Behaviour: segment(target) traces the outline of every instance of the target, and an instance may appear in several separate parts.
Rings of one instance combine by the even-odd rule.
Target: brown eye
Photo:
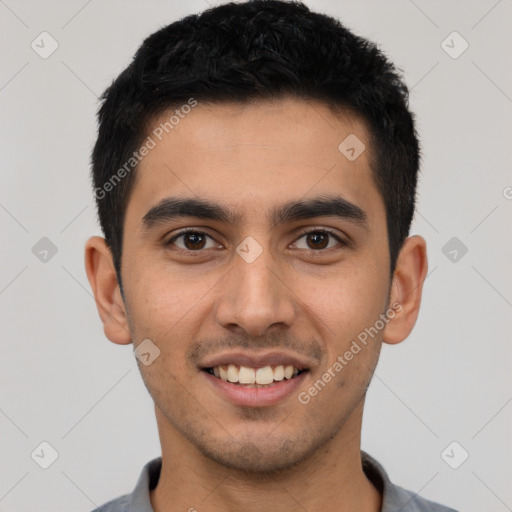
[[[202,249],[215,248],[217,245],[211,237],[205,233],[197,231],[190,231],[192,230],[179,233],[168,241],[166,245],[176,245],[179,249],[187,251],[198,251]],[[207,246],[209,238],[211,241],[209,246]]]
[[[298,249],[315,250],[319,250],[328,249],[337,245],[344,246],[346,245],[340,237],[329,231],[323,230],[316,230],[305,233],[300,237],[297,240],[294,244]]]
[[[329,239],[329,235],[321,232],[316,232],[312,233],[306,234],[306,238],[308,246],[313,249],[324,249],[328,245]]]
[[[203,248],[205,244],[205,238],[203,234],[195,233],[188,233],[183,235],[184,245],[189,249],[194,250]]]

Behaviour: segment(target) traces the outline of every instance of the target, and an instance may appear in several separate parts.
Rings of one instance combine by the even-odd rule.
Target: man
[[[134,491],[96,509],[104,512],[245,511],[450,511],[392,484],[381,466],[359,448],[364,398],[383,343],[396,344],[406,339],[416,322],[427,268],[426,243],[420,236],[407,237],[414,210],[420,151],[412,117],[407,107],[408,92],[393,66],[373,44],[354,35],[332,18],[312,12],[303,4],[259,0],[247,3],[223,5],[173,23],[145,39],[132,62],[105,93],[99,115],[99,133],[92,157],[95,194],[104,238],[92,237],[86,245],[86,268],[107,338],[118,344],[133,343],[142,377],[154,403],[163,456],[146,464]]]

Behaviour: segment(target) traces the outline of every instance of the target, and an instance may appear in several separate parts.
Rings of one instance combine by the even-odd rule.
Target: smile
[[[301,373],[302,371],[292,365],[280,365],[272,366],[268,365],[260,368],[255,368],[244,366],[240,366],[233,364],[221,365],[206,369],[207,372],[224,381],[249,387],[267,387],[284,379],[289,380]]]

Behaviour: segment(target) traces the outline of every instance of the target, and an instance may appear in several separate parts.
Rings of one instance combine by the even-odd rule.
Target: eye
[[[204,232],[191,229],[183,230],[172,237],[165,245],[175,245],[179,250],[190,252],[199,252],[203,249],[210,249],[219,248],[220,244],[217,243],[211,236]],[[319,251],[335,247],[336,245],[345,246],[349,245],[337,235],[329,230],[323,229],[316,229],[303,233],[292,245],[296,248],[307,250]]]
[[[316,229],[308,232],[299,237],[293,245],[299,249],[314,250],[319,250],[328,249],[334,246],[339,245],[344,246],[348,244],[341,239],[341,238],[332,232],[327,230],[322,230]],[[304,243],[298,242],[302,239],[304,239]],[[335,243],[330,243],[334,241]]]
[[[202,249],[209,249],[218,247],[218,243],[206,233],[200,231],[190,230],[184,230],[172,237],[165,245],[176,245],[179,249],[187,251],[198,251]],[[180,239],[183,239],[178,243],[174,243]],[[208,238],[211,244],[208,247]]]

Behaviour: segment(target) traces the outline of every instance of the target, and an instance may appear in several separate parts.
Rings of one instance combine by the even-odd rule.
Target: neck
[[[275,512],[289,512],[295,510],[306,510],[310,512],[347,512],[355,510],[362,512],[377,512],[381,510],[382,497],[361,469],[360,440],[362,407],[358,414],[349,419],[337,435],[312,456],[291,468],[272,474],[245,472],[226,467],[203,455],[169,424],[157,407],[156,411],[162,447],[162,467],[158,485],[149,493],[154,512],[171,512],[176,510],[204,512],[259,512],[266,509]]]

